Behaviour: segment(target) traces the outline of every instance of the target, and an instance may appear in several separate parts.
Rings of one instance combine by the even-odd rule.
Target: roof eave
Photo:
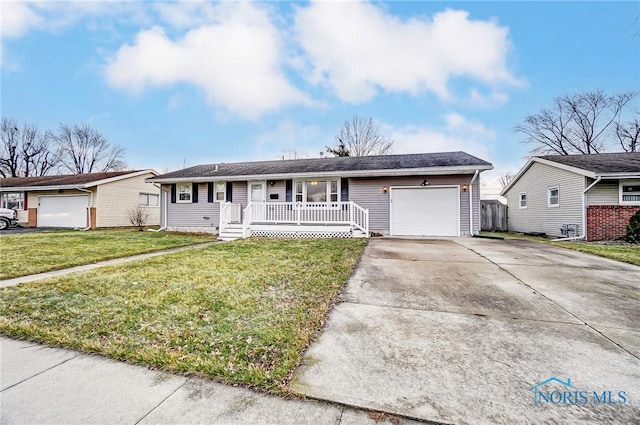
[[[575,173],[581,175],[595,179],[597,178],[597,174],[591,171],[576,167],[570,166],[556,162],[537,157],[532,157],[518,173],[514,178],[500,193],[501,196],[505,196],[506,194],[511,188],[522,176],[534,162],[536,162],[554,167]]]
[[[396,176],[403,176],[421,174],[439,175],[448,174],[473,174],[476,170],[483,171],[494,169],[492,165],[471,165],[448,167],[431,167],[404,169],[370,170],[366,170],[319,172],[291,173],[264,174],[244,175],[221,175],[180,177],[168,178],[146,178],[145,182],[156,183],[202,182],[209,182],[218,180],[225,181],[236,181],[259,180],[277,180],[297,178],[334,177],[373,177]]]
[[[602,179],[612,179],[629,178],[633,179],[640,178],[640,172],[630,172],[626,173],[601,173],[597,175]]]
[[[83,189],[89,187],[85,184],[76,184],[74,185],[61,185],[39,186],[32,186],[0,187],[0,192],[30,192],[41,191],[62,190],[79,189]]]

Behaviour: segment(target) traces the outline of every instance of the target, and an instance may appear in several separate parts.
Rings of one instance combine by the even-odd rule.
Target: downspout
[[[163,216],[164,220],[164,225],[163,225],[158,229],[147,229],[148,231],[155,232],[159,232],[167,229],[168,225],[168,204],[167,191],[162,190],[162,189],[161,185],[159,187],[161,191],[161,196],[164,191],[164,201],[162,204],[161,208],[164,207],[164,212]],[[158,187],[156,183],[153,183],[154,186]]]
[[[565,241],[582,239],[586,238],[586,225],[587,227],[586,218],[586,193],[603,178],[599,175],[594,182],[585,189],[583,190],[582,195],[582,236],[554,239],[551,241]]]
[[[78,187],[76,189],[82,192],[90,193],[90,197],[89,208],[87,212],[88,216],[88,220],[89,226],[85,228],[77,230],[86,231],[91,229],[91,214],[90,210],[93,206],[93,191]]]
[[[469,233],[470,236],[473,236],[473,194],[472,196],[473,190],[473,186],[472,186],[476,179],[479,174],[479,170],[475,170],[475,172],[469,184],[469,205],[470,211],[469,209],[470,214]]]

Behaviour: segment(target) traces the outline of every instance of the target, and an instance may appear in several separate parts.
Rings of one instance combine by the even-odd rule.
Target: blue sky
[[[161,172],[201,163],[279,158],[283,151],[295,149],[314,156],[334,142],[334,135],[344,120],[354,115],[375,118],[384,134],[395,139],[394,153],[463,150],[495,163],[496,171],[484,176],[486,183],[506,171],[517,171],[529,149],[512,129],[527,115],[549,105],[555,96],[598,88],[610,93],[640,89],[640,2],[616,2],[242,2],[14,2],[2,0],[1,115],[55,130],[59,123],[88,123],[125,148],[131,168],[154,168]]]

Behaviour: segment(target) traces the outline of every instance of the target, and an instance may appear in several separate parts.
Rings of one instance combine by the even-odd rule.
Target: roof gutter
[[[153,185],[160,188],[161,201],[163,200],[161,208],[163,208],[164,212],[163,217],[164,225],[163,225],[158,229],[147,229],[148,231],[155,232],[159,232],[167,229],[168,225],[168,197],[167,192],[169,191],[163,190],[162,190],[161,186],[157,186],[159,185],[155,183],[153,183]],[[164,194],[164,196],[162,192],[166,192]]]
[[[551,241],[565,241],[582,239],[586,238],[586,225],[587,227],[586,218],[586,193],[593,187],[602,180],[602,176],[598,176],[595,181],[582,191],[582,236],[564,238],[554,239]]]
[[[471,174],[477,171],[481,171],[493,169],[491,165],[471,167],[467,166],[441,167],[431,167],[407,169],[362,170],[357,170],[345,171],[290,173],[268,174],[242,175],[219,175],[166,178],[149,178],[144,181],[155,183],[208,182],[219,180],[232,181],[260,180],[262,179],[279,180],[299,178],[342,177],[373,177],[396,176],[407,176],[425,174],[434,175],[457,174]]]
[[[78,189],[86,187],[86,185],[56,185],[52,186],[34,186],[12,187],[0,187],[0,192],[18,192],[27,191],[31,192],[42,191],[59,190],[63,190]]]

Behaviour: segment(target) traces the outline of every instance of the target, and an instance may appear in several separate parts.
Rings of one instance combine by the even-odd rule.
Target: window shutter
[[[292,180],[286,180],[286,184],[285,199],[286,202],[292,202],[293,183]]]
[[[198,183],[192,183],[192,203],[198,203]]]
[[[233,186],[232,182],[226,182],[226,202],[232,202],[233,197],[232,193],[233,191]]]
[[[213,203],[214,201],[214,184],[213,182],[209,182],[207,185],[207,202],[209,203]]]
[[[341,178],[341,202],[345,202],[349,201],[349,179],[347,178]]]
[[[25,211],[28,210],[28,192],[24,192],[23,195],[23,208]]]
[[[176,203],[176,195],[177,189],[176,184],[171,184],[171,203]]]

